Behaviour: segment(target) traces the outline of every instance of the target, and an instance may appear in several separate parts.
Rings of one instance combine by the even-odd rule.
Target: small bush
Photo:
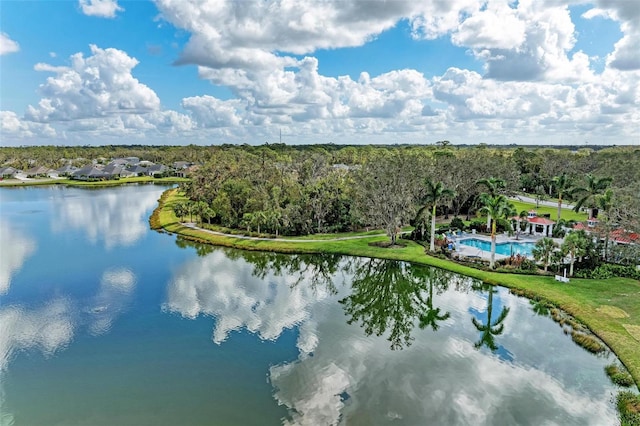
[[[613,383],[620,386],[627,387],[634,385],[634,381],[631,375],[624,369],[615,364],[612,364],[605,367],[605,371]]]
[[[456,229],[463,230],[465,227],[463,220],[458,217],[454,217],[456,218],[453,218],[450,224],[450,226],[452,229]]]
[[[607,264],[598,265],[595,269],[583,269],[576,272],[575,276],[580,278],[597,279],[606,279],[616,277],[623,277],[640,280],[640,271],[633,266],[627,265]]]
[[[486,220],[480,219],[475,219],[473,220],[472,220],[469,226],[469,229],[474,230],[474,229],[478,232],[485,232],[487,231]]]
[[[640,396],[637,395],[629,391],[624,391],[617,394],[617,406],[620,416],[621,426],[640,426]]]
[[[591,336],[574,330],[571,334],[573,341],[577,344],[590,352],[594,353],[598,353],[604,351],[605,347],[600,344],[598,340]]]

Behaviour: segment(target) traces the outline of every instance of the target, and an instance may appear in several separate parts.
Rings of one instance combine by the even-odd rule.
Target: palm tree
[[[454,197],[454,191],[444,187],[442,182],[437,182],[435,183],[429,179],[425,179],[426,193],[424,200],[425,204],[417,213],[416,217],[420,217],[420,216],[426,208],[431,207],[431,226],[430,247],[430,251],[435,251],[435,230],[436,208],[441,199],[447,196]]]
[[[559,246],[550,238],[546,237],[537,241],[532,251],[533,258],[538,261],[542,261],[544,265],[544,271],[547,272],[554,250]]]
[[[181,223],[187,211],[187,209],[185,203],[180,202],[175,204],[174,203],[173,209],[174,213],[180,220]]]
[[[495,321],[492,320],[493,310],[493,295],[496,291],[493,286],[487,286],[488,291],[487,314],[487,323],[483,324],[475,318],[472,318],[472,321],[477,330],[482,333],[479,341],[474,345],[476,349],[486,346],[492,351],[496,351],[498,347],[495,342],[494,336],[502,334],[504,330],[504,325],[503,323],[510,310],[508,307],[503,307],[502,311]]]
[[[563,255],[570,255],[570,267],[569,276],[573,276],[574,266],[576,258],[584,256],[586,253],[587,243],[588,243],[586,234],[582,231],[573,231],[566,236],[562,244],[561,249]]]
[[[612,181],[612,178],[608,177],[598,178],[590,174],[586,174],[586,186],[582,187],[576,187],[572,189],[571,194],[577,194],[582,198],[579,198],[574,207],[574,211],[578,212],[583,205],[587,206],[589,211],[588,214],[589,218],[592,217],[594,206],[595,208],[596,197],[602,194],[608,188]]]
[[[481,199],[483,206],[480,210],[481,212],[486,214],[493,218],[498,218],[503,216],[505,210],[510,208],[510,204],[505,196],[500,194],[499,195],[491,196],[487,194],[482,194]],[[491,249],[490,268],[493,268],[495,264],[496,228],[496,220],[493,220],[491,226]]]
[[[552,178],[552,183],[556,190],[558,198],[557,215],[557,221],[559,221],[561,216],[561,207],[563,199],[563,194],[571,192],[572,183],[570,177],[565,174],[567,173],[563,173],[560,175]]]
[[[608,255],[608,246],[610,230],[611,218],[611,211],[613,207],[613,193],[611,189],[606,189],[602,195],[596,196],[595,204],[599,211],[604,212],[604,226],[605,240],[604,253],[603,258],[607,261]]]
[[[503,179],[492,177],[488,178],[481,179],[476,182],[476,184],[483,185],[487,188],[488,194],[493,197],[498,194],[499,190],[503,189],[507,186]],[[487,229],[490,229],[492,217],[488,215],[487,220]]]

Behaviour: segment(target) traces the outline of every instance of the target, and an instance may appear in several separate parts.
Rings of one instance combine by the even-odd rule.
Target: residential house
[[[0,167],[0,178],[3,179],[10,179],[15,178],[18,173],[21,171],[12,167]]]

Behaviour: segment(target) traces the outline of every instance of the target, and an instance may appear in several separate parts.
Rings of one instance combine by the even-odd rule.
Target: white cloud
[[[48,124],[36,123],[23,120],[13,111],[0,111],[0,132],[2,136],[8,139],[20,140],[36,138],[50,138],[56,136],[56,131]]]
[[[117,0],[79,0],[79,5],[81,9],[84,14],[90,16],[94,16],[106,18],[114,18],[117,12],[123,11],[124,9],[118,5]]]
[[[236,100],[223,101],[213,97],[206,95],[200,96],[184,98],[182,101],[183,108],[191,112],[192,116],[199,125],[206,128],[213,127],[226,127],[239,126],[241,119],[237,114],[237,110],[240,106],[240,102]]]
[[[43,97],[36,106],[28,106],[25,116],[28,120],[40,122],[64,121],[82,118],[103,117],[117,114],[142,113],[158,110],[161,104],[155,92],[132,76],[131,71],[139,62],[120,50],[112,48],[103,49],[91,44],[91,56],[85,58],[81,52],[71,56],[71,65],[65,68],[38,63],[34,68],[38,71],[55,72],[55,76],[47,78],[46,82],[39,87]]]
[[[99,291],[92,300],[89,307],[86,310],[90,318],[89,331],[92,335],[100,335],[108,332],[116,318],[123,312],[130,301],[137,281],[136,276],[132,271],[126,268],[120,267],[107,270],[102,274]]]
[[[19,51],[19,44],[13,40],[9,38],[9,36],[5,33],[0,33],[0,55],[17,52]]]

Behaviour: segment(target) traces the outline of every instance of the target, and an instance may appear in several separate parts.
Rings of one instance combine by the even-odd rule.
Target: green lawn
[[[172,209],[172,204],[185,199],[174,189],[165,192],[160,200],[160,204],[149,220],[153,228],[180,234],[192,240],[240,249],[268,251],[287,253],[331,253],[408,261],[441,268],[482,280],[495,285],[529,291],[555,304],[587,326],[611,348],[631,373],[636,383],[640,385],[640,281],[623,278],[600,280],[572,279],[569,284],[559,283],[549,276],[510,274],[486,271],[476,269],[447,260],[426,255],[423,247],[411,241],[406,241],[406,247],[389,249],[369,245],[368,243],[387,240],[385,236],[338,241],[319,240],[315,242],[290,242],[274,240],[265,241],[245,240],[227,236],[218,236],[199,230],[188,228],[180,224]]]
[[[530,203],[512,200],[509,200],[514,206],[518,212],[524,211],[528,211],[533,209],[536,210],[538,215],[541,216],[544,214],[551,214],[550,218],[555,221],[557,217],[557,206],[552,207],[550,206],[544,206],[542,205],[538,208],[535,207],[535,203]],[[570,209],[563,208],[561,211],[561,219],[567,220],[582,221],[587,221],[587,213],[577,213]]]

